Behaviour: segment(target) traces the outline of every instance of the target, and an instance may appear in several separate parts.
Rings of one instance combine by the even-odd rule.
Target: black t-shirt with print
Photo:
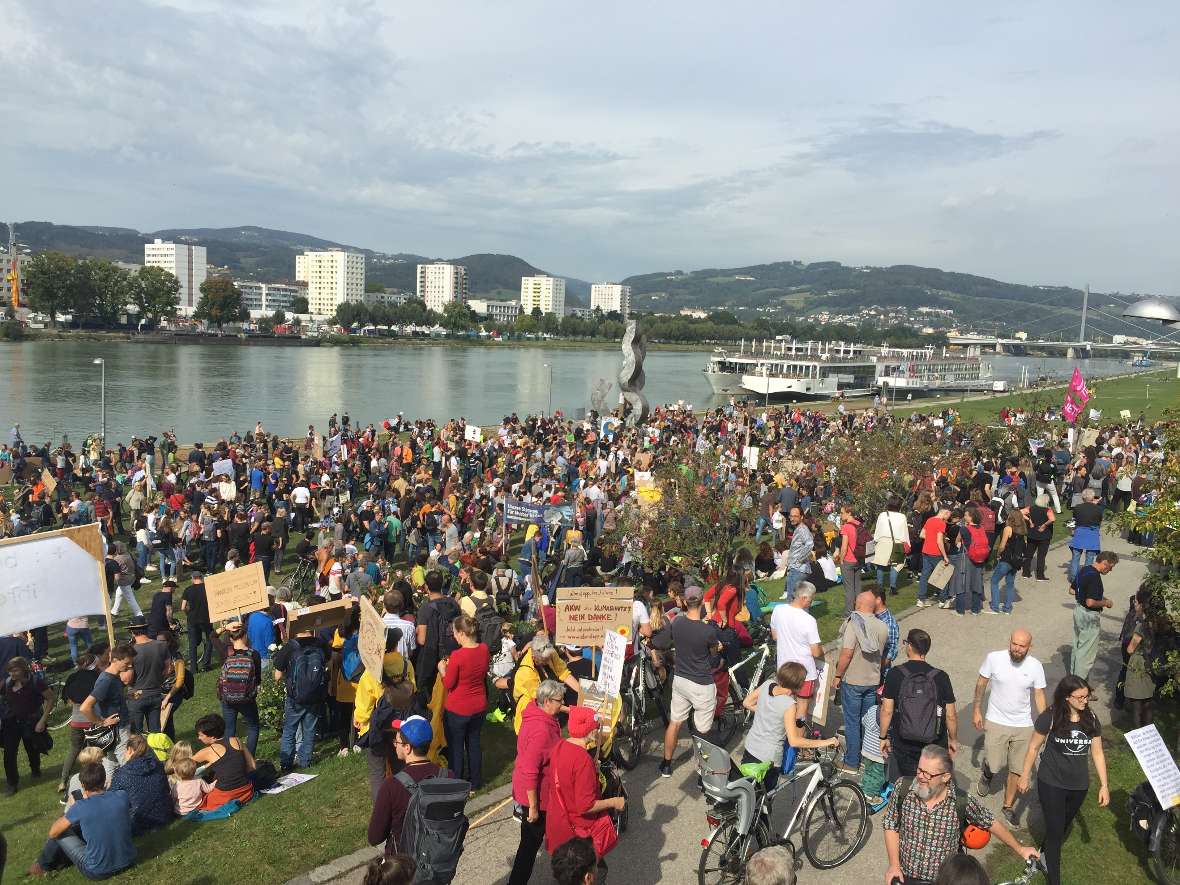
[[[1070,790],[1087,790],[1089,786],[1089,761],[1091,745],[1094,739],[1102,734],[1099,726],[1092,730],[1083,727],[1081,723],[1068,723],[1065,735],[1052,734],[1052,708],[1050,707],[1038,716],[1033,725],[1037,733],[1046,736],[1044,749],[1041,755],[1038,779],[1058,788]]]

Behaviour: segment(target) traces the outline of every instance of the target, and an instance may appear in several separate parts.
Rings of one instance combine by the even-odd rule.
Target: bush
[[[272,678],[271,671],[266,671],[259,686],[256,700],[258,708],[260,725],[263,729],[270,728],[278,732],[282,730],[285,699],[285,683],[281,681],[277,682]]]

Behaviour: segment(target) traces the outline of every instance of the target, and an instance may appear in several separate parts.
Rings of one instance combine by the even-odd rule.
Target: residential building
[[[281,283],[265,283],[235,280],[235,285],[241,293],[244,308],[253,312],[260,312],[268,315],[280,310],[290,312],[293,298],[306,295],[306,287]]]
[[[483,299],[469,299],[467,303],[472,311],[492,322],[501,323],[512,323],[521,315],[521,303],[516,301],[498,301]]]
[[[309,304],[309,313],[314,316],[332,316],[341,303],[363,303],[365,291],[365,259],[364,254],[335,249],[326,251],[309,251],[296,256],[296,280],[307,283],[307,296]]]
[[[467,269],[463,266],[441,262],[417,265],[417,297],[424,302],[429,310],[442,314],[446,304],[457,301],[466,303],[468,299],[468,284]]]
[[[604,313],[617,312],[625,318],[629,315],[631,303],[631,287],[615,283],[596,283],[591,286],[591,309],[599,309]]]
[[[582,319],[593,319],[595,315],[594,308],[571,306],[566,309],[566,315],[576,317]]]
[[[153,243],[144,244],[144,265],[163,269],[173,274],[179,282],[178,305],[178,313],[182,315],[191,315],[195,310],[200,299],[200,287],[207,277],[207,261],[206,248],[202,246],[172,243],[156,238]]]
[[[370,305],[400,306],[406,303],[411,297],[408,293],[397,291],[385,291],[381,292],[366,292],[364,295],[364,303]]]
[[[565,316],[565,279],[543,275],[521,277],[521,308],[523,313],[530,314],[535,309],[539,309],[542,314],[552,313],[559,317]]]

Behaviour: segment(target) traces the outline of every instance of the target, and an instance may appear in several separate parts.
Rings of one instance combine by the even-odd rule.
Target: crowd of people
[[[580,680],[595,671],[594,651],[557,644],[553,587],[611,583],[635,585],[631,652],[646,645],[671,698],[659,775],[671,776],[683,724],[708,734],[725,699],[727,668],[763,614],[751,585],[759,576],[784,578],[783,601],[767,614],[778,670],[745,699],[753,716],[743,758],[768,765],[770,782],[788,772],[792,754],[833,744],[808,723],[823,657],[811,603],[836,586],[845,617],[834,675],[843,715],[843,774],[858,779],[885,822],[889,876],[931,882],[957,846],[959,816],[1027,855],[1012,832],[1014,794],[1028,790],[1037,753],[1040,804],[1054,814],[1041,846],[1056,885],[1061,840],[1088,784],[1083,755],[1093,755],[1105,794],[1100,728],[1085,706],[1097,643],[1097,612],[1112,605],[1103,584],[1118,556],[1102,549],[1099,527],[1106,509],[1150,506],[1169,427],[1138,422],[1107,428],[1091,446],[1069,449],[1063,436],[1022,448],[979,448],[982,429],[942,416],[765,409],[733,403],[703,415],[663,408],[637,428],[613,418],[505,417],[498,427],[474,434],[466,422],[393,419],[361,426],[336,413],[301,439],[281,439],[263,429],[183,450],[169,432],[111,448],[27,445],[16,427],[0,458],[21,479],[12,501],[3,502],[3,536],[96,521],[103,531],[113,613],[129,608],[131,642],[98,642],[86,616],[62,624],[74,668],[60,689],[73,708],[59,790],[68,802],[32,872],[72,863],[88,875],[108,875],[135,862],[133,836],[183,815],[235,810],[250,801],[269,774],[255,758],[260,731],[259,692],[281,688],[282,712],[276,774],[311,766],[317,740],[333,740],[340,755],[364,754],[374,804],[367,837],[388,855],[368,872],[372,882],[399,882],[426,863],[434,881],[450,881],[465,832],[438,833],[424,809],[434,803],[456,814],[484,783],[482,732],[486,721],[509,720],[518,738],[511,790],[521,835],[509,882],[527,883],[543,847],[560,882],[588,882],[616,842],[626,795],[603,788],[598,771],[609,759],[610,717],[578,704]],[[1045,581],[1045,555],[1057,519],[1069,520],[1075,637],[1070,673],[1046,706],[1044,677],[1025,629],[981,665],[974,715],[989,732],[983,792],[1005,770],[1002,823],[952,779],[957,727],[953,685],[929,663],[931,634],[915,628],[903,640],[889,604],[903,573],[917,580],[919,607],[937,605],[956,614],[1014,614],[1016,574]],[[733,523],[716,527],[754,548],[731,559],[652,563],[626,514],[637,506],[635,474],[682,467],[691,455],[700,492],[736,496]],[[38,776],[46,721],[55,704],[48,625],[0,641],[3,752],[9,793],[17,789],[20,744]],[[924,438],[942,450],[938,459],[894,475],[881,512],[866,512],[856,489],[816,452],[831,442],[884,431]],[[1146,596],[1128,619],[1126,695],[1138,717],[1150,719],[1151,662],[1172,639]],[[272,591],[267,608],[214,625],[203,578],[259,561]],[[358,665],[359,600],[374,602],[389,630],[380,674]],[[176,740],[176,710],[192,698],[197,674],[215,668],[219,709],[197,719],[193,741]],[[353,600],[331,627],[302,630],[295,612],[310,602]],[[507,500],[535,506],[543,517],[515,525],[507,519]],[[750,875],[777,868],[771,857],[751,862]],[[752,468],[742,452],[758,446],[763,469]],[[138,594],[158,580],[146,609]]]

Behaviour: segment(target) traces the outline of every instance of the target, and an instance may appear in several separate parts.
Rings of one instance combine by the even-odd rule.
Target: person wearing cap
[[[574,837],[592,835],[603,826],[613,826],[606,817],[609,810],[624,811],[625,797],[601,798],[597,767],[586,746],[597,744],[600,728],[595,711],[587,707],[577,706],[570,709],[568,725],[568,738],[555,744],[550,754],[542,782],[541,809],[545,814],[545,842],[547,851],[552,854],[556,848]],[[596,837],[595,850],[600,862],[608,850]]]
[[[370,820],[367,833],[369,844],[374,846],[385,843],[385,855],[413,854],[415,846],[400,846],[399,842],[411,794],[397,778],[387,778],[379,789]],[[421,716],[412,716],[407,719],[393,722],[395,752],[404,765],[402,770],[417,783],[429,778],[452,776],[450,771],[432,762],[427,758],[434,735],[431,723]]]
[[[133,646],[135,653],[133,666],[134,676],[126,694],[130,729],[134,734],[160,731],[160,710],[163,697],[163,686],[165,671],[169,658],[168,645],[153,638],[156,634],[151,632],[147,619],[141,615],[133,618],[129,626],[133,636]]]
[[[703,618],[704,591],[698,586],[688,586],[684,591],[685,613],[672,621],[670,628],[675,655],[669,723],[665,731],[663,756],[658,773],[663,777],[671,777],[672,761],[681,727],[692,713],[697,734],[706,734],[712,728],[717,704],[717,691],[712,675],[719,663],[721,644],[717,624]]]

